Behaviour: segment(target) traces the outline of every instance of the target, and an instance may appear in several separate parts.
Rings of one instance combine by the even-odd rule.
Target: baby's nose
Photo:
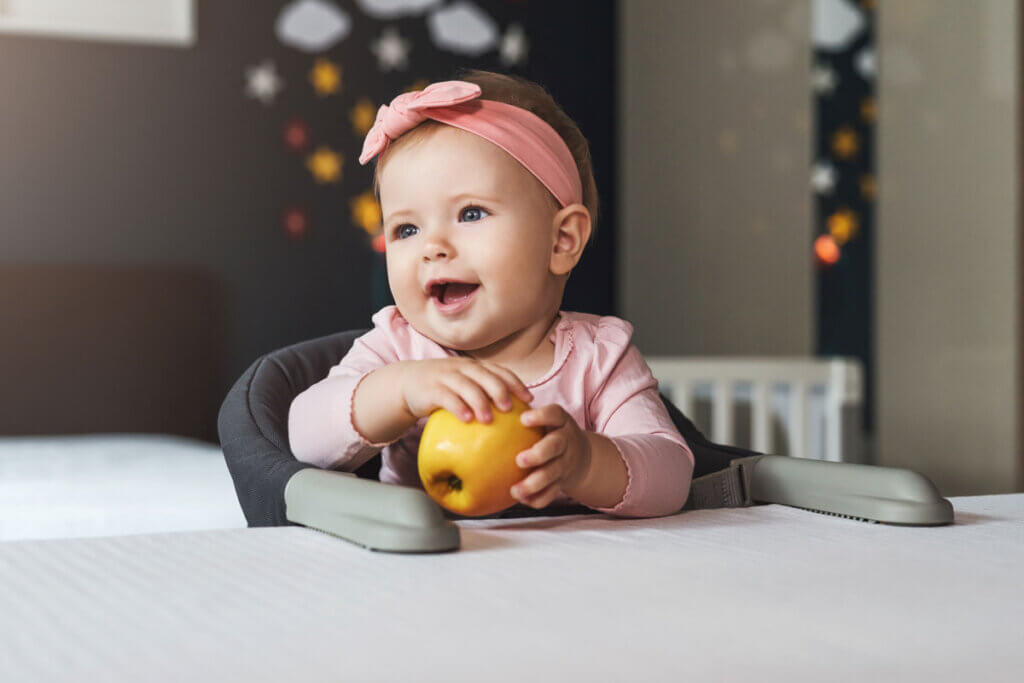
[[[428,261],[433,260],[450,258],[453,251],[449,244],[435,242],[428,245],[425,250],[424,259]]]

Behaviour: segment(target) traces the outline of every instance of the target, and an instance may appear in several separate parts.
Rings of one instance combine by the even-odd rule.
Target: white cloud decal
[[[866,20],[860,11],[844,0],[814,0],[812,15],[812,29],[813,43],[816,48],[837,51],[843,49],[866,26]]]
[[[405,15],[419,14],[439,4],[440,0],[356,0],[359,7],[369,16],[379,19],[389,19]]]
[[[351,27],[351,21],[346,13],[332,3],[325,0],[296,0],[283,8],[276,21],[275,28],[278,39],[285,45],[307,52],[319,52],[328,49],[342,40],[348,35]]]
[[[476,56],[496,47],[499,33],[496,22],[473,2],[460,1],[435,11],[428,16],[427,23],[431,38],[438,47],[463,55]]]

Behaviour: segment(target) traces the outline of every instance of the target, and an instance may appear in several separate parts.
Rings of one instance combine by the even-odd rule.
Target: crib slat
[[[806,441],[807,407],[808,385],[804,382],[792,382],[790,393],[790,456],[803,458],[807,457]]]
[[[826,387],[825,412],[826,410],[824,456],[824,460],[839,462],[842,458],[842,440],[843,416],[842,405],[835,385]]]
[[[716,443],[727,445],[734,445],[733,430],[733,418],[732,387],[729,381],[720,380],[713,383],[712,396],[712,440]]]
[[[769,397],[768,384],[764,382],[758,382],[753,385],[752,400],[752,447],[755,451],[768,454],[772,452],[772,433],[769,420]]]
[[[692,393],[688,385],[682,381],[677,381],[672,384],[671,391],[672,401],[683,414],[693,422],[695,418],[693,411],[693,402]]]

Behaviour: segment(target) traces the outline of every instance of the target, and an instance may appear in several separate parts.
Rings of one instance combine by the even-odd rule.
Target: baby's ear
[[[553,274],[558,275],[568,274],[577,264],[588,241],[591,233],[591,217],[587,208],[581,204],[572,204],[563,208],[553,217],[552,229],[554,238],[550,262],[550,269]]]

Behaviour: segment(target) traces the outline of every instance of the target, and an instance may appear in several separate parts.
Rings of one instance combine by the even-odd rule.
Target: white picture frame
[[[195,17],[195,0],[0,0],[0,34],[19,34],[91,40],[159,44],[171,46],[188,47],[194,45],[196,40]]]

